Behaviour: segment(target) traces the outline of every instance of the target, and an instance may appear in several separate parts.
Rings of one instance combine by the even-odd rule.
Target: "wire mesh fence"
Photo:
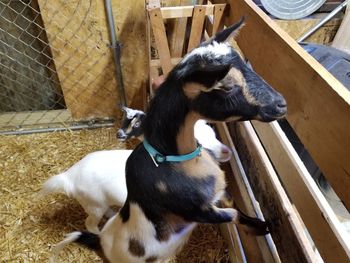
[[[28,127],[43,128],[74,124],[87,121],[102,120],[111,120],[116,114],[117,95],[113,61],[111,49],[108,45],[109,41],[108,29],[103,6],[99,0],[0,0],[0,131],[19,131]]]

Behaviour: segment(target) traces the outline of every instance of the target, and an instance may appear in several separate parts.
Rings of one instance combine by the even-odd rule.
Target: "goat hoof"
[[[270,233],[269,228],[269,224],[265,221],[261,220],[261,219],[248,216],[241,212],[240,215],[239,222],[244,225],[248,227],[248,231],[254,234],[259,236],[266,235]]]

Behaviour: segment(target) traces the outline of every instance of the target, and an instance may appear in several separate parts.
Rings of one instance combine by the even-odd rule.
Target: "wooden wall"
[[[115,117],[119,111],[117,107],[118,101],[118,92],[112,50],[108,45],[110,42],[103,0],[92,0],[88,1],[74,0],[69,1],[61,0],[52,1],[38,0],[39,5],[46,31],[50,44],[55,64],[67,107],[75,120],[82,120],[94,118]],[[118,38],[122,44],[122,51],[121,60],[125,87],[128,104],[134,107],[140,107],[142,103],[142,90],[144,89],[147,77],[147,65],[146,46],[144,1],[136,0],[112,0],[113,10]]]

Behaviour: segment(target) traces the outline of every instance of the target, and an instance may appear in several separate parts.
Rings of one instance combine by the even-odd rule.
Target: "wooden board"
[[[171,23],[172,30],[170,30],[169,40],[170,48],[170,52],[172,57],[182,57],[183,55],[186,31],[188,19],[187,17],[181,17],[183,18],[174,19],[170,19],[167,24]],[[193,2],[190,0],[181,0],[179,5],[182,6],[191,5]]]
[[[74,0],[70,1],[60,0],[54,1],[38,0],[48,39],[50,44],[58,75],[67,106],[75,120],[81,120],[104,117],[116,117],[117,113],[118,95],[112,51],[109,45],[109,36],[104,6],[103,2],[95,0],[87,1]],[[118,38],[123,45],[121,59],[124,81],[129,106],[136,107],[142,105],[142,92],[139,91],[144,88],[147,75],[147,59],[146,52],[144,2],[136,0],[113,0],[112,3]]]
[[[350,2],[348,2],[347,9],[347,11],[345,15],[338,31],[333,41],[332,46],[342,50],[346,52],[350,53],[350,6]]]
[[[230,192],[233,197],[235,205],[237,206],[251,216],[258,216],[260,212],[255,198],[248,181],[240,159],[234,146],[227,127],[225,123],[219,123],[216,125],[218,134],[222,142],[231,148],[233,153],[232,157],[229,162],[230,169],[227,168],[227,165],[221,165],[224,169],[228,183]],[[270,236],[260,237],[253,236],[247,233],[238,227],[239,234],[244,250],[247,262],[263,262],[270,263],[274,262],[279,263],[280,260],[275,247],[271,241]]]
[[[170,53],[169,46],[167,38],[164,24],[163,19],[160,8],[153,8],[155,9],[150,9],[148,12],[152,30],[154,35],[160,60],[161,66],[163,70],[163,74],[168,74],[172,68]]]
[[[332,209],[314,181],[286,136],[279,125],[276,121],[268,124],[254,121],[253,125],[264,147],[278,174],[281,181],[293,203],[296,207],[308,230],[317,248],[325,262],[336,262],[343,263],[350,262],[350,240],[345,233],[342,233],[344,230]]]
[[[206,15],[206,7],[205,5],[199,6],[201,5],[198,5],[194,7],[191,29],[187,51],[188,53],[193,49],[198,46],[201,40],[202,36],[203,29],[205,17]]]
[[[284,95],[288,104],[288,112],[287,119],[296,132],[302,142],[333,187],[347,208],[350,209],[350,135],[350,92],[323,67],[305,51],[286,33],[282,30],[250,0],[236,0],[230,2],[230,23],[237,22],[243,13],[246,17],[246,25],[242,30],[237,40],[240,47],[255,69],[265,80]]]
[[[275,172],[271,163],[251,125],[249,122],[236,123],[236,130],[232,124],[230,127],[230,131],[233,136],[233,140],[243,164],[245,170],[260,206],[266,219],[270,224],[270,231],[277,248],[280,257],[282,262],[294,263],[309,262],[315,262],[316,256],[309,241],[306,236],[303,228]]]
[[[294,39],[297,39],[303,35],[316,25],[322,18],[311,17],[297,20],[280,20],[276,19],[275,22]],[[341,23],[341,18],[334,18],[325,24],[316,32],[308,38],[307,37],[306,42],[316,43],[321,44],[331,44],[337,32]]]
[[[171,18],[190,17],[194,16],[193,15],[194,6],[182,6],[178,7],[166,7],[162,8],[162,15],[164,19]],[[206,7],[205,11],[205,15],[213,15],[214,13],[214,5],[207,5],[209,6],[204,6]]]

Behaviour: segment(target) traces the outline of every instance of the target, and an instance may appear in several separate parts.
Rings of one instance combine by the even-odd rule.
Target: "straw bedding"
[[[0,193],[0,262],[47,262],[51,245],[61,241],[65,234],[77,230],[84,229],[84,221],[86,215],[81,206],[75,200],[59,194],[39,198],[37,194],[42,184],[48,177],[56,174],[71,166],[88,153],[93,151],[118,148],[123,149],[131,149],[138,143],[136,140],[122,143],[116,141],[114,129],[104,129],[61,132],[16,136],[0,136],[0,180],[1,184]],[[172,263],[179,262],[229,262],[228,257],[227,246],[219,233],[217,226],[207,225],[200,225],[194,232],[190,240],[183,250]],[[94,253],[77,245],[68,245],[60,255],[60,262],[101,262]]]

